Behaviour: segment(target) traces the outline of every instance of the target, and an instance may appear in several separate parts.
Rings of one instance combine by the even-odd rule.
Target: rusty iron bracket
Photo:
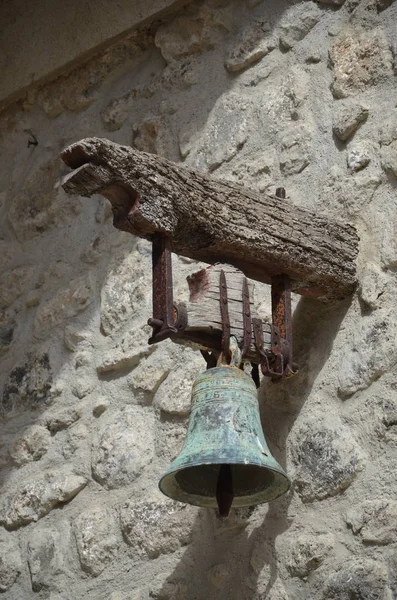
[[[229,358],[230,352],[230,320],[228,306],[228,301],[227,286],[225,274],[223,270],[221,270],[220,275],[220,280],[219,284],[220,288],[220,308],[222,327],[222,353],[225,358]]]
[[[272,276],[271,294],[272,296],[272,316],[271,339],[271,353],[266,353],[263,348],[263,337],[262,320],[253,318],[254,334],[255,343],[261,359],[261,368],[263,375],[271,378],[274,382],[291,376],[297,373],[297,367],[292,359],[292,326],[290,282],[288,276],[284,275]]]
[[[163,340],[179,332],[174,322],[176,322],[173,301],[172,268],[171,255],[171,243],[170,238],[162,234],[157,233],[153,236],[152,243],[152,268],[153,278],[152,282],[153,296],[153,317],[148,320],[148,324],[154,329],[148,343],[153,344]]]
[[[250,300],[248,282],[246,278],[244,278],[243,283],[242,299],[243,301],[243,338],[241,352],[242,350],[242,358],[243,360],[249,350],[251,343],[251,336],[252,334],[251,321]]]
[[[171,239],[163,233],[155,233],[152,239],[153,305],[153,317],[147,321],[153,331],[148,343],[153,344],[169,338],[190,339],[209,349],[201,351],[209,369],[215,365],[221,351],[226,361],[230,359],[230,340],[231,328],[228,304],[228,292],[225,272],[221,269],[219,282],[220,308],[222,327],[222,337],[217,342],[199,332],[186,334],[185,329],[188,323],[186,306],[181,303],[175,306],[173,299]],[[255,345],[258,352],[262,374],[276,381],[294,375],[298,370],[292,359],[291,281],[286,274],[271,276],[272,317],[271,336],[271,350],[264,351],[263,323],[260,318],[251,318],[251,312],[248,282],[244,277],[242,293],[243,317],[243,338],[240,344],[242,360],[246,356],[250,348],[253,332]],[[259,386],[259,370],[256,364],[252,362],[252,376],[257,386]],[[276,197],[285,198],[285,188],[277,188]]]

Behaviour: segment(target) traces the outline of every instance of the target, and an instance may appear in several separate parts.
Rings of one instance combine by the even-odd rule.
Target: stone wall
[[[40,87],[31,87],[23,99],[0,115],[2,144],[0,214],[1,485],[0,590],[8,600],[47,598],[54,600],[252,600],[391,600],[397,596],[397,383],[396,269],[397,265],[397,175],[396,42],[397,4],[389,0],[267,1],[211,0],[197,2],[165,23],[133,33],[66,75]],[[179,449],[185,435],[192,379],[206,366],[198,353],[164,341],[157,347],[147,345],[151,307],[150,245],[113,229],[108,203],[100,197],[87,199],[66,196],[58,181],[67,170],[58,153],[72,141],[94,135],[131,145],[264,192],[283,184],[291,202],[356,225],[361,239],[358,266],[359,287],[354,297],[335,305],[294,297],[294,337],[299,375],[281,384],[262,383],[259,402],[268,444],[293,481],[292,492],[270,504],[234,512],[224,521],[210,511],[170,502],[157,491],[157,481]],[[186,297],[186,275],[198,268],[191,261],[174,258],[176,295]],[[264,319],[269,313],[269,289],[257,285],[257,304]]]

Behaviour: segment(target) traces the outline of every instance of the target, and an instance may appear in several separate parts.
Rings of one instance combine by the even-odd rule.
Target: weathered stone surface
[[[346,518],[346,522],[351,528],[354,534],[359,534],[363,542],[373,544],[382,545],[397,542],[397,501],[385,497],[380,499],[366,501],[360,506],[348,511]]]
[[[141,359],[147,356],[156,349],[154,346],[149,346],[148,341],[150,334],[149,329],[146,325],[143,327],[139,327],[126,333],[121,340],[119,340],[108,350],[102,353],[97,360],[97,369],[98,373],[106,373],[135,367]]]
[[[210,114],[204,134],[198,142],[198,148],[190,152],[186,162],[200,169],[207,171],[213,171],[223,163],[231,160],[246,143],[249,132],[252,107],[252,102],[237,94],[230,94],[219,99],[216,103]]]
[[[222,10],[204,5],[198,11],[186,10],[183,15],[160,27],[156,32],[155,41],[156,46],[159,47],[164,58],[168,62],[184,59],[188,56],[211,48],[224,32],[229,29],[230,25]]]
[[[283,16],[280,25],[280,42],[283,48],[290,50],[295,44],[304,38],[319,21],[323,13],[314,3],[304,3],[290,8]]]
[[[369,113],[369,110],[362,105],[354,102],[346,101],[342,103],[338,103],[333,116],[333,133],[342,141],[346,141],[354,135],[360,125],[366,121]]]
[[[61,188],[53,189],[60,175],[59,161],[52,160],[32,171],[31,175],[25,179],[22,190],[14,195],[8,213],[8,217],[19,241],[28,240],[41,236],[43,232],[59,224],[63,225],[80,211],[80,203],[75,201],[71,202]]]
[[[39,460],[48,450],[51,440],[50,432],[45,427],[38,425],[31,425],[18,435],[17,435],[10,452],[12,458],[17,465],[21,466],[29,462]]]
[[[310,161],[310,150],[309,152],[310,135],[307,129],[303,126],[294,125],[288,128],[284,133],[281,142],[280,169],[284,175],[292,175],[302,172],[308,165]]]
[[[326,580],[320,596],[322,600],[350,600],[353,598],[360,598],[360,600],[391,600],[390,591],[388,587],[388,578],[387,569],[385,565],[370,559],[364,558],[356,558],[340,566],[340,570],[330,574]]]
[[[197,354],[191,357],[181,366],[171,371],[167,378],[158,388],[154,397],[153,405],[168,414],[182,416],[186,416],[190,413],[192,385],[195,379],[205,368],[202,357]]]
[[[105,128],[109,131],[115,131],[121,128],[128,116],[133,100],[132,96],[129,92],[128,94],[109,103],[101,113],[101,115]]]
[[[374,263],[368,263],[360,280],[358,292],[360,298],[367,308],[373,309],[377,308],[381,305],[384,293],[387,285],[387,281],[384,272]]]
[[[227,582],[231,576],[231,571],[230,566],[224,563],[220,563],[215,565],[208,571],[207,576],[208,581],[217,589],[222,589]]]
[[[382,29],[376,28],[370,31],[356,27],[346,27],[335,41],[331,49],[330,54],[334,69],[334,81],[332,85],[332,92],[336,98],[343,98],[374,85],[392,74],[392,59],[388,42]]]
[[[108,509],[99,506],[91,508],[79,515],[74,524],[74,531],[81,565],[83,569],[93,576],[98,576],[116,557],[121,540],[118,528],[118,524],[112,512]]]
[[[0,592],[6,592],[14,583],[21,572],[22,564],[20,553],[15,535],[5,532],[3,529],[0,533]]]
[[[128,502],[121,506],[120,511],[121,526],[125,540],[133,548],[135,555],[146,555],[150,558],[156,558],[160,555],[169,553],[174,551],[190,542],[192,525],[196,511],[193,507],[166,499],[162,501],[152,501]]]
[[[274,39],[271,35],[271,28],[269,23],[264,20],[259,20],[242,31],[234,47],[227,57],[225,64],[226,69],[231,72],[236,72],[241,71],[253,64],[257,62],[275,48],[276,44]]]
[[[0,281],[0,308],[4,309],[10,306],[25,290],[29,280],[28,276],[31,272],[30,268],[26,266],[20,266],[1,274]]]
[[[149,589],[149,596],[150,600],[186,600],[188,597],[188,583],[181,581],[167,581],[167,573],[161,573],[150,582]],[[143,595],[135,599],[133,596],[132,600],[140,600],[147,596]]]
[[[345,427],[338,419],[320,418],[312,416],[299,426],[291,441],[291,449],[293,462],[295,466],[294,483],[296,490],[304,502],[319,500],[342,493],[354,480],[363,466],[364,454],[353,438],[350,430]]]
[[[374,315],[359,323],[356,330],[351,335],[345,349],[345,353],[341,361],[339,376],[339,385],[338,392],[342,398],[347,398],[359,391],[366,388],[383,374],[395,363],[397,355],[397,330],[394,322],[388,314],[378,310]]]
[[[25,482],[18,485],[15,490],[11,492],[7,499],[5,500],[1,518],[1,522],[11,528],[18,527],[25,524],[36,521],[48,514],[53,508],[74,498],[87,484],[87,479],[80,475],[75,474],[67,468],[62,468],[55,470],[48,470],[36,477],[32,476]]]
[[[136,406],[127,406],[122,409],[109,409],[100,419],[97,437],[92,450],[92,470],[94,478],[105,487],[109,489],[117,488],[131,483],[140,475],[142,471],[152,460],[154,444],[153,433],[153,416],[150,411]]]
[[[50,392],[52,381],[52,375],[48,353],[31,357],[26,363],[14,368],[9,375],[4,386],[1,405],[1,413],[6,414],[16,412],[24,408],[36,409],[45,406],[50,400]]]
[[[90,430],[82,423],[80,422],[66,430],[65,441],[62,448],[62,454],[68,461],[75,453],[79,453],[77,460],[84,461],[85,463],[85,455],[88,454],[89,444],[91,437]]]
[[[388,145],[383,145],[381,149],[381,161],[382,167],[385,171],[387,173],[397,179],[397,142],[393,142]]]
[[[379,12],[381,12],[387,8],[392,4],[394,0],[376,0],[376,5],[378,13]]]
[[[347,156],[347,164],[349,169],[353,172],[359,171],[364,168],[369,164],[371,160],[371,156],[374,150],[373,146],[370,142],[366,141],[361,141],[349,148]]]
[[[289,551],[287,567],[292,576],[303,578],[307,577],[309,573],[316,569],[322,564],[324,560],[332,551],[334,547],[334,536],[331,534],[321,534],[317,535],[309,534],[302,534],[292,540]]]
[[[64,332],[64,341],[66,348],[72,352],[75,352],[79,348],[83,346],[90,346],[90,337],[89,333],[83,331],[79,328],[75,326],[71,325],[66,325]]]
[[[52,434],[56,434],[58,432],[67,428],[78,420],[81,416],[81,410],[73,408],[68,408],[52,413],[46,414],[45,418],[45,422],[46,426]]]
[[[79,350],[75,356],[75,374],[72,386],[72,392],[77,398],[82,399],[92,391],[94,390],[97,383],[93,366],[94,358],[91,350]]]
[[[44,339],[54,328],[58,327],[65,321],[72,318],[87,308],[93,299],[92,283],[89,276],[83,276],[72,281],[69,287],[61,290],[53,297],[40,305],[37,310],[34,323],[34,334],[37,339]]]
[[[0,115],[2,150],[0,171],[0,281],[0,353],[0,397],[9,403],[0,420],[0,474],[4,527],[0,527],[0,594],[8,600],[249,600],[392,600],[397,597],[397,486],[394,463],[397,447],[396,316],[397,294],[397,141],[396,76],[387,65],[391,54],[397,74],[396,1],[380,12],[391,0],[242,0],[191,0],[144,27],[148,34],[135,50],[109,40],[93,62],[81,57],[75,76],[63,74]],[[159,477],[181,448],[186,434],[194,369],[206,369],[199,351],[180,352],[180,346],[168,341],[148,347],[150,327],[144,325],[151,314],[151,246],[113,228],[110,202],[100,196],[67,198],[56,182],[66,169],[57,158],[62,148],[86,136],[109,137],[114,141],[156,152],[156,164],[165,156],[206,172],[213,170],[211,178],[239,183],[264,197],[283,185],[287,190],[286,214],[298,207],[343,224],[354,224],[360,237],[357,272],[359,287],[350,301],[323,306],[316,301],[294,297],[294,354],[301,373],[279,385],[262,384],[259,397],[264,429],[275,455],[282,458],[292,482],[291,492],[270,504],[232,511],[227,519],[218,519],[216,512],[175,505],[175,514],[164,518],[163,497],[156,494]],[[57,504],[48,514],[23,526],[5,523],[15,495],[29,517],[41,513],[42,492],[28,488],[51,468],[55,479],[65,467],[88,478],[101,440],[106,440],[100,464],[103,485],[94,480],[72,500]],[[82,312],[67,316],[37,338],[32,336],[35,314],[85,273],[90,273],[92,302]],[[247,251],[261,240],[255,233],[258,220],[273,235],[274,245],[283,253],[296,232],[293,225],[279,236],[284,221],[275,221],[256,204],[248,221],[245,203],[233,222],[247,229]],[[192,259],[173,256],[174,300],[187,300],[186,275],[197,270]],[[204,230],[189,229],[205,253],[215,229],[205,216],[212,199],[196,187]],[[329,89],[335,75],[327,52],[350,31],[351,37],[336,61],[344,99],[335,99]],[[346,163],[362,140],[374,144],[367,167],[352,171]],[[65,35],[77,45],[84,32],[65,25],[80,15],[64,9],[65,28],[54,51],[61,54]],[[268,321],[271,311],[270,286],[258,285],[254,300],[260,315]],[[291,158],[281,142],[291,129],[304,132],[295,145],[296,159],[280,170],[280,161]],[[16,2],[35,12],[37,3],[13,0],[0,3],[2,29],[6,30]],[[217,211],[220,230],[237,205],[233,186]],[[308,220],[300,244],[303,269],[310,268],[312,257],[304,262],[305,248],[317,245]],[[322,16],[302,40],[294,40],[306,12]],[[151,189],[163,196],[162,184],[144,177],[148,186],[140,189],[144,208],[152,202]],[[168,31],[167,63],[153,41],[159,28]],[[123,541],[118,511],[127,500],[132,515]],[[137,475],[129,461],[140,453],[154,457]],[[359,451],[356,441],[368,455],[363,471],[349,465]],[[188,209],[180,218],[181,239],[194,218]],[[40,145],[27,147],[29,127],[37,136]],[[12,48],[17,56],[27,36],[23,32]],[[107,0],[98,0],[92,8],[93,21]],[[331,496],[357,474],[345,493]],[[270,23],[272,31],[261,31],[260,22]],[[38,363],[48,353],[48,370]],[[33,38],[41,33],[34,28],[26,34]],[[284,35],[291,49],[278,42]],[[144,439],[138,452],[135,437]],[[329,268],[337,256],[329,252]],[[125,419],[123,406],[134,414]],[[274,50],[260,57],[275,42]]]
[[[136,248],[113,264],[108,273],[105,283],[102,288],[101,297],[101,326],[106,336],[123,326],[134,315],[146,305],[148,298],[150,268],[149,256],[145,257]],[[133,278],[130,273],[134,273]]]
[[[14,336],[14,332],[16,327],[16,323],[12,317],[8,316],[6,312],[0,312],[0,355],[5,354],[10,348],[12,344]]]
[[[324,4],[328,4],[340,6],[344,4],[345,0],[315,0],[318,2]]]
[[[57,587],[55,582],[64,569],[63,562],[63,554],[65,542],[66,541],[64,527],[59,530],[49,527],[38,525],[32,532],[29,537],[27,547],[27,556],[32,588],[34,592],[43,592],[46,596],[50,590],[54,590]]]

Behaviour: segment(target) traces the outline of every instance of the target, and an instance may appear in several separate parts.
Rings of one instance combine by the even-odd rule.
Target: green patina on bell
[[[238,507],[254,505],[271,501],[287,491],[290,485],[286,474],[270,452],[263,434],[260,419],[256,387],[250,376],[236,366],[223,366],[212,368],[198,376],[193,385],[192,396],[192,407],[186,440],[181,452],[175,459],[159,482],[160,490],[166,495],[178,501],[204,507],[219,507],[220,515],[227,515],[231,506]]]

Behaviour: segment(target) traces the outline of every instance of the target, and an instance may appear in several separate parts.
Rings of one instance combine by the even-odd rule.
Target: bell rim
[[[281,487],[280,491],[275,495],[269,499],[265,499],[262,501],[252,501],[254,496],[245,496],[235,497],[233,500],[232,508],[238,508],[250,506],[254,506],[271,502],[289,491],[291,487],[292,483],[280,465],[279,469],[252,462],[249,463],[241,461],[226,461],[228,460],[217,463],[211,462],[195,462],[187,466],[168,471],[159,479],[158,487],[161,493],[174,500],[182,503],[205,508],[217,508],[216,500],[212,500],[212,503],[200,503],[189,498],[189,500],[182,500],[166,492],[161,485],[165,479],[171,476],[175,476],[175,474],[182,471],[187,468],[193,467],[204,466],[228,464],[253,466],[272,471],[282,477],[282,481],[287,485]],[[241,499],[243,503],[240,504],[239,499]],[[246,497],[246,501],[242,500]]]

